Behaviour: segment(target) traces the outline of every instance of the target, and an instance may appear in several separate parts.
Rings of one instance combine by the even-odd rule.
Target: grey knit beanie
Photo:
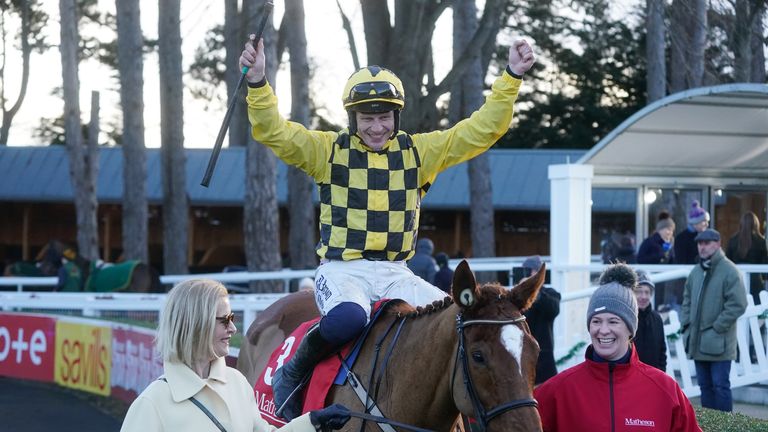
[[[646,271],[641,269],[636,271],[638,278],[637,286],[638,285],[646,285],[646,286],[650,287],[651,291],[655,290],[655,285]]]
[[[601,285],[593,294],[590,300],[587,312],[587,329],[589,329],[589,324],[593,316],[600,313],[611,313],[620,317],[626,324],[632,336],[635,336],[638,323],[638,308],[635,296],[631,289],[623,286],[618,283],[612,282],[605,285]]]

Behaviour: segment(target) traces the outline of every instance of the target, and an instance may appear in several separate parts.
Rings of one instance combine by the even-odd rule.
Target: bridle
[[[526,318],[522,315],[516,318],[508,320],[487,320],[481,319],[464,321],[461,312],[456,317],[456,326],[458,334],[458,344],[456,356],[457,360],[454,364],[451,382],[451,392],[453,395],[453,384],[455,377],[457,367],[458,359],[460,359],[464,377],[464,384],[474,409],[475,417],[480,424],[481,430],[485,431],[490,421],[496,417],[508,411],[523,407],[538,407],[537,401],[533,398],[526,398],[514,400],[501,404],[488,410],[484,408],[477,394],[469,372],[469,366],[465,348],[465,342],[464,329],[469,326],[474,325],[501,325],[514,324],[525,322]]]

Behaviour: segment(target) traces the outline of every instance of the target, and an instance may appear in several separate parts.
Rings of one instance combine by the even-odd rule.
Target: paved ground
[[[79,395],[75,392],[64,389],[52,384],[45,384],[11,379],[0,377],[0,432],[10,431],[37,432],[49,431],[66,432],[101,431],[110,432],[120,430],[121,421],[105,413],[94,406],[87,396]]]

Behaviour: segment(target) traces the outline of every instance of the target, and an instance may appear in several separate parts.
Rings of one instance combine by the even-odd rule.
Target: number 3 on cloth
[[[272,386],[272,379],[275,371],[283,366],[284,362],[291,352],[294,343],[296,339],[295,336],[289,336],[285,341],[281,348],[280,353],[276,360],[274,367],[272,366],[267,367],[264,374],[264,383],[268,386]]]

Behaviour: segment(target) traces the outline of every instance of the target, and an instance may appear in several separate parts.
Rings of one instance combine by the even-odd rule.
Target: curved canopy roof
[[[674,94],[650,104],[623,122],[580,159],[577,163],[593,165],[596,175],[754,178],[768,178],[768,85],[756,84],[729,84],[688,90]]]

